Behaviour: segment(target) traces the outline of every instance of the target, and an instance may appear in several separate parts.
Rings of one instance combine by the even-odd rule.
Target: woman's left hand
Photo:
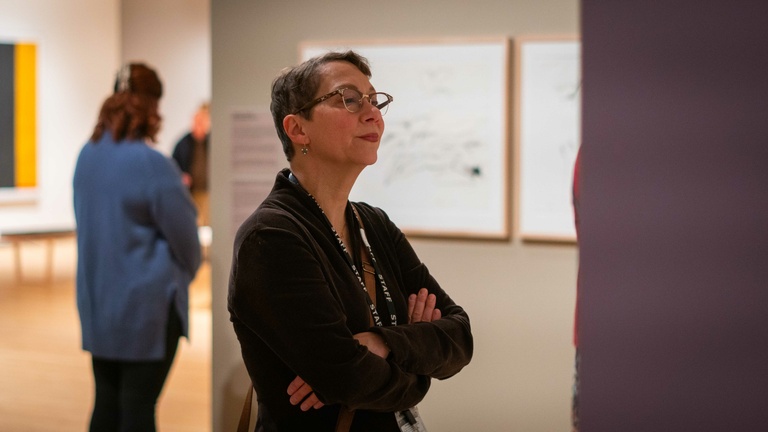
[[[307,411],[312,408],[318,409],[324,406],[313,391],[310,385],[305,382],[299,375],[289,385],[287,391],[289,396],[289,400],[292,405],[300,405],[301,411]],[[352,336],[361,343],[360,344],[366,346],[370,352],[382,358],[386,358],[389,354],[390,350],[382,338],[378,334],[371,332],[362,332]]]
[[[312,408],[319,409],[325,405],[321,402],[311,388],[301,377],[297,376],[288,386],[287,392],[290,397],[289,400],[292,405],[296,405],[301,404],[299,408],[303,411],[307,411]]]
[[[436,308],[436,298],[434,294],[429,294],[426,288],[422,288],[418,294],[412,294],[408,300],[408,311],[409,323],[422,322],[430,322],[441,318],[441,311]],[[324,406],[312,389],[301,377],[297,376],[289,385],[287,391],[291,405],[299,405],[303,412],[313,408],[318,409]],[[372,332],[362,332],[352,336],[362,344],[367,347],[370,352],[382,358],[387,358],[391,351],[380,335]]]

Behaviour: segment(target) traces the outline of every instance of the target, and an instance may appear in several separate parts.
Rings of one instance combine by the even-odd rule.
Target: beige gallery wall
[[[574,0],[483,0],[475,2],[441,0],[370,2],[332,1],[232,0],[211,3],[213,136],[212,183],[214,237],[211,257],[213,272],[213,431],[233,430],[248,383],[226,308],[227,284],[231,259],[233,194],[229,169],[232,157],[229,139],[230,113],[241,107],[268,108],[270,82],[283,67],[297,63],[299,42],[310,40],[465,38],[500,36],[512,38],[525,35],[579,34],[578,2]],[[474,361],[459,376],[435,384],[420,408],[431,431],[465,431],[469,430],[547,432],[569,430],[570,396],[573,368],[572,328],[578,255],[575,245],[530,244],[515,238],[505,242],[462,240],[412,239],[415,249],[450,295],[470,313],[476,345]]]

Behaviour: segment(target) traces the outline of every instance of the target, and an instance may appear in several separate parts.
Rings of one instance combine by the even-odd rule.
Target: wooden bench
[[[13,246],[15,265],[15,274],[17,282],[23,282],[23,270],[21,248],[22,244],[28,242],[44,242],[46,246],[45,263],[45,282],[51,282],[53,274],[54,241],[58,239],[69,238],[73,238],[76,233],[72,230],[48,230],[50,231],[6,232],[0,232],[0,243],[9,243]]]

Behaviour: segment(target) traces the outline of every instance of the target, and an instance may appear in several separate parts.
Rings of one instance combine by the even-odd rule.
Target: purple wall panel
[[[579,319],[581,351],[581,432],[684,431],[768,431],[768,1],[651,1],[582,0],[583,82],[583,125]]]

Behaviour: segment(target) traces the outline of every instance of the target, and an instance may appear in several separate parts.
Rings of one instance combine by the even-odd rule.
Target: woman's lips
[[[377,142],[379,139],[379,135],[374,133],[375,134],[368,134],[360,136],[361,139],[372,142]]]

